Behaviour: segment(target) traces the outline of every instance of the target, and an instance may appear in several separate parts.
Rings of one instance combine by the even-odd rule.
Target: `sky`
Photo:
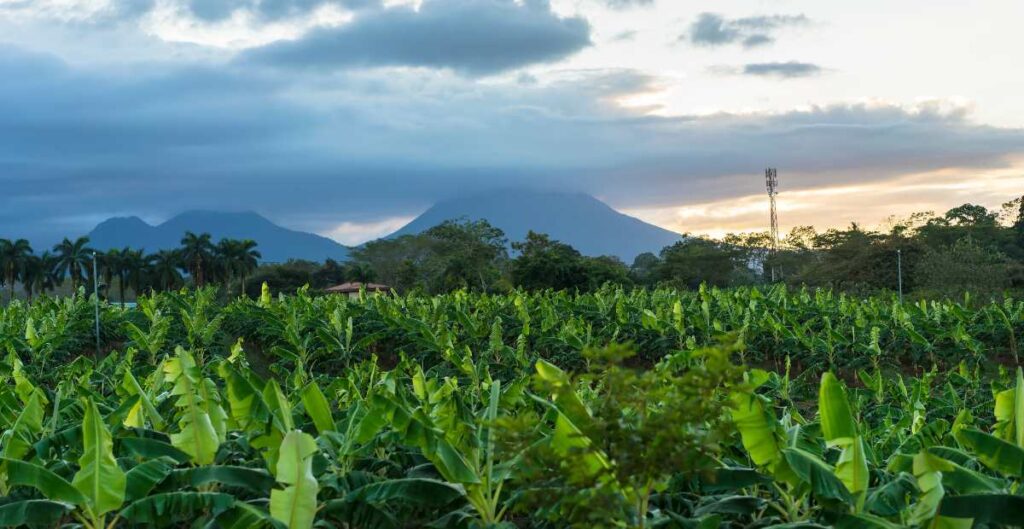
[[[1019,67],[1024,3],[1007,0],[963,1],[637,0],[0,0],[0,238],[27,237],[41,245],[86,232],[107,217],[134,215],[155,223],[188,209],[254,210],[289,228],[315,231],[350,245],[390,233],[437,201],[457,195],[518,187],[587,192],[630,214],[677,232],[714,235],[766,229],[765,166],[778,167],[780,225],[834,227],[854,221],[871,226],[914,211],[941,211],[968,201],[994,208],[1024,192],[1024,71]]]

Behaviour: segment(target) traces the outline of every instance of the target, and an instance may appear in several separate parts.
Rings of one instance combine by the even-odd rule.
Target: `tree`
[[[122,281],[122,285],[126,286],[131,288],[137,298],[145,287],[150,278],[149,264],[149,259],[144,255],[144,251],[140,249],[136,250],[131,250],[126,248],[122,253],[123,262],[122,265],[123,272]],[[121,304],[124,305],[124,289],[122,286],[121,295]]]
[[[124,307],[125,270],[124,255],[131,250],[126,247],[123,249],[111,249],[101,255],[101,259],[103,270],[104,280],[107,285],[111,284],[114,277],[116,276],[118,280],[119,296],[121,306]]]
[[[772,276],[772,269],[782,272],[785,268],[778,252],[772,255],[772,240],[769,232],[737,233],[728,233],[721,241],[729,246],[738,253],[737,259],[743,262],[747,265],[741,268],[751,280],[759,273],[763,274],[765,280],[770,280]]]
[[[382,281],[400,290],[422,288],[431,293],[439,293],[461,288],[489,291],[502,279],[504,265],[507,260],[506,240],[502,231],[484,220],[470,221],[464,219],[457,221],[446,221],[419,234],[373,241],[353,251],[352,256],[354,265],[368,267]],[[347,279],[359,281],[355,269],[350,268]]]
[[[279,293],[293,294],[299,289],[312,283],[313,279],[313,273],[320,267],[317,263],[309,261],[292,259],[284,263],[273,264],[260,266],[253,274],[247,288],[247,296],[259,297],[262,284],[266,283],[271,292],[275,295]]]
[[[39,256],[33,255],[29,256],[23,269],[22,284],[26,294],[27,299],[31,302],[35,293],[43,293],[54,288],[57,282],[57,278],[54,271],[56,259],[49,252],[45,252]]]
[[[12,241],[4,239],[0,239],[0,264],[2,264],[3,279],[7,286],[8,290],[8,303],[13,302],[15,281],[23,278],[24,270],[29,259],[32,255],[32,249],[30,243],[25,239],[19,239]]]
[[[76,291],[84,279],[84,274],[89,267],[89,262],[94,251],[87,246],[89,242],[88,237],[80,237],[73,241],[66,237],[52,249],[56,254],[56,269],[61,277],[66,277],[70,278],[72,289]]]
[[[656,280],[656,271],[661,262],[657,255],[651,252],[645,252],[637,255],[630,269],[630,276],[633,281],[639,284],[646,285],[652,285]]]
[[[214,249],[210,233],[203,233],[198,235],[188,230],[180,241],[182,246],[180,252],[181,258],[188,272],[192,277],[197,288],[201,288],[204,284],[204,269],[208,267],[212,262],[212,258]]]
[[[600,256],[596,257],[584,257],[582,261],[587,290],[596,290],[607,284],[622,285],[628,285],[632,283],[630,276],[630,269],[618,257],[612,256]]]
[[[1005,219],[1009,225],[1012,233],[1011,238],[1014,246],[1012,254],[1019,259],[1024,257],[1024,195],[1002,205]]]
[[[928,293],[947,296],[954,296],[966,291],[985,294],[995,293],[1010,286],[1010,277],[1007,257],[991,247],[985,247],[968,236],[947,247],[934,249],[930,248],[926,251],[917,270],[920,277],[920,284]]]
[[[405,235],[391,239],[378,239],[353,250],[351,254],[352,262],[346,275],[346,280],[365,282],[372,277],[401,291],[405,291],[415,287],[415,283],[426,282],[426,278],[434,276],[433,248],[431,240],[421,235]],[[414,283],[408,283],[404,281],[408,276],[402,272],[411,265],[418,271],[413,279]],[[360,278],[358,272],[369,271]]]
[[[661,250],[661,264],[658,268],[657,277],[661,280],[689,288],[697,288],[702,282],[717,286],[726,286],[734,283],[740,271],[750,271],[743,259],[743,253],[732,245],[697,237],[689,237]]]
[[[1005,231],[1000,228],[998,221],[999,214],[995,211],[989,211],[982,206],[970,204],[964,204],[949,210],[942,216],[929,219],[927,223],[918,230],[918,234],[923,242],[931,248],[939,248],[951,246],[961,239],[968,237],[985,246],[992,246],[1001,248],[1010,241],[1004,237]]]
[[[464,220],[458,222],[449,220],[428,230],[424,234],[433,244],[433,260],[437,261],[436,268],[440,276],[437,280],[440,291],[477,286],[484,292],[501,276],[500,264],[507,258],[507,241],[502,230],[491,225],[485,220],[470,221]]]
[[[180,253],[175,250],[161,250],[147,257],[152,281],[154,286],[162,290],[173,290],[182,280],[182,276],[179,270],[182,266],[182,259]]]
[[[247,239],[242,240],[230,239],[222,239],[218,244],[215,250],[215,254],[222,270],[225,282],[225,292],[229,292],[230,284],[237,277],[240,282],[240,294],[245,295],[246,278],[257,269],[262,254],[256,249],[257,245],[255,241]]]
[[[348,265],[345,269],[345,275],[348,280],[365,283],[375,281],[377,276],[375,270],[369,265],[365,263],[353,262]]]
[[[587,285],[582,255],[570,245],[551,239],[548,235],[529,231],[524,241],[512,243],[512,248],[520,254],[512,261],[511,272],[513,283],[517,286],[531,290],[551,288],[556,290],[571,289],[584,289]]]
[[[328,258],[318,270],[313,273],[312,282],[313,288],[322,289],[342,283],[347,279],[346,267],[333,259]]]

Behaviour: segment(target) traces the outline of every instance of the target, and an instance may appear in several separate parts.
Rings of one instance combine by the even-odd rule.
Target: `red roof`
[[[358,292],[363,288],[369,292],[391,291],[391,287],[383,284],[369,283],[364,284],[359,282],[347,282],[325,289],[326,292],[339,293],[347,293]]]

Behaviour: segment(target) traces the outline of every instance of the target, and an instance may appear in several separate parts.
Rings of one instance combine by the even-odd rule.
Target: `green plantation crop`
[[[902,303],[892,298],[856,298],[828,292],[779,289],[603,290],[590,294],[522,293],[494,296],[457,292],[443,296],[315,297],[305,294],[217,304],[213,291],[157,294],[132,309],[101,305],[100,350],[96,351],[92,301],[81,296],[10,305],[0,313],[0,525],[24,527],[397,528],[919,528],[1020,527],[1024,521],[1024,378],[1016,367],[1024,304],[1014,300]]]

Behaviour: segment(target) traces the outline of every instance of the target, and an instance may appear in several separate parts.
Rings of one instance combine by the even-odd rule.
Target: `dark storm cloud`
[[[681,37],[697,45],[712,47],[736,43],[741,43],[744,47],[749,48],[766,45],[775,41],[775,33],[783,28],[806,25],[811,21],[804,15],[768,15],[729,19],[719,14],[706,12],[700,14],[690,27],[688,32]]]
[[[48,56],[0,48],[0,190],[0,238],[27,236],[43,247],[61,236],[83,233],[107,216],[133,214],[158,219],[188,209],[257,210],[290,227],[328,231],[332,222],[413,214],[437,199],[490,188],[558,186],[612,196],[620,206],[715,199],[761,191],[757,176],[766,160],[786,170],[786,183],[793,188],[881,180],[910,171],[1000,166],[1024,151],[1024,131],[974,125],[965,113],[922,106],[912,110],[861,105],[839,105],[783,114],[656,117],[615,106],[611,101],[650,89],[658,80],[626,70],[565,71],[556,79],[481,83],[435,70],[372,70],[340,72],[326,80],[297,73],[246,69],[235,65],[112,72],[76,70]]]
[[[405,6],[365,12],[349,23],[333,28],[319,28],[294,41],[279,42],[245,52],[240,60],[288,68],[341,68],[357,66],[407,66],[451,69],[476,75],[491,74],[532,64],[559,60],[590,45],[590,26],[583,17],[560,17],[551,10],[548,0],[531,0],[521,3],[510,0],[425,0],[418,10]]]
[[[766,77],[773,77],[786,79],[816,76],[822,73],[823,69],[819,66],[815,64],[792,61],[787,62],[753,63],[744,65],[741,73],[748,75]]]

